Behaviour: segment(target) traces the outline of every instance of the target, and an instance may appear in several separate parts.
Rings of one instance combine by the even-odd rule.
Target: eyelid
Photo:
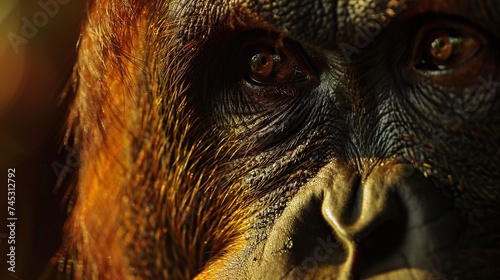
[[[458,21],[451,19],[452,20],[440,19],[435,19],[433,20],[429,20],[420,25],[412,41],[412,50],[411,54],[410,67],[414,69],[415,62],[420,56],[423,49],[422,45],[425,41],[428,34],[435,31],[445,30],[449,32],[451,36],[462,37],[471,37],[475,39],[479,42],[479,48],[476,52],[481,52],[481,47],[487,45],[487,40],[483,34],[472,26],[468,24]],[[440,69],[432,71],[433,70],[421,70],[417,69],[415,70],[420,71],[435,72],[435,74],[441,72],[452,71],[453,69],[442,70]]]
[[[477,77],[491,70],[491,65],[488,65],[488,61],[496,58],[496,52],[492,50],[492,46],[490,42],[483,31],[472,24],[466,22],[462,19],[453,17],[443,17],[429,20],[425,18],[420,20],[411,42],[411,53],[406,70],[409,75],[423,80],[427,83],[438,84],[445,87],[468,86],[477,83]],[[465,38],[468,37],[477,40],[478,48],[471,56],[465,56],[464,60],[457,63],[446,69],[419,69],[416,65],[421,53],[426,36],[434,30],[446,30],[452,35]]]
[[[270,79],[269,83],[265,82],[260,82],[252,78],[247,75],[243,77],[249,82],[256,84],[258,86],[274,86],[298,83],[307,80],[312,77],[314,72],[311,67],[308,60],[304,54],[296,44],[287,40],[282,40],[277,36],[267,36],[264,38],[255,38],[243,43],[240,52],[240,58],[243,62],[242,66],[245,72],[247,71],[246,62],[251,59],[252,55],[260,49],[270,51],[280,56],[280,63],[278,66],[277,71],[284,70],[284,72],[278,72],[274,84]],[[301,78],[296,79],[292,78],[295,73],[300,73]],[[283,75],[280,82],[280,73]],[[287,80],[287,74],[291,78]]]
[[[430,68],[424,68],[429,65],[420,65],[418,61],[416,61],[415,66],[419,65],[418,69],[428,71],[438,71],[451,70],[456,67],[458,67],[466,62],[475,55],[480,52],[482,46],[479,40],[472,34],[457,34],[456,30],[432,29],[426,33],[420,43],[417,57],[420,59],[427,59],[427,62],[433,62],[437,64],[441,63],[443,65],[436,65],[436,69]],[[432,56],[431,51],[429,48],[439,36],[447,36],[450,41],[451,47],[450,52],[450,58],[440,59]],[[467,49],[467,47],[474,47],[474,49]],[[466,49],[461,50],[460,47],[465,47]]]

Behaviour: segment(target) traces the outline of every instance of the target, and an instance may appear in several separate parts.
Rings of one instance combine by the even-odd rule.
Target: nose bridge
[[[359,240],[367,236],[375,229],[386,223],[396,221],[400,222],[403,218],[404,213],[398,198],[395,192],[395,181],[390,181],[386,175],[387,171],[383,166],[378,166],[373,168],[368,177],[364,178],[347,174],[340,175],[333,179],[329,185],[325,185],[324,190],[324,198],[322,206],[322,212],[325,219],[339,237],[354,241]]]

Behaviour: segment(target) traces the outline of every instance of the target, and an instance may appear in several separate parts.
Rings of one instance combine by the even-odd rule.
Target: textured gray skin
[[[477,82],[456,86],[439,86],[405,72],[405,52],[397,48],[409,48],[412,18],[433,9],[463,17],[486,31],[492,43],[497,44],[500,37],[500,3],[493,1],[441,1],[432,8],[431,1],[412,1],[407,8],[395,7],[393,20],[365,44],[359,45],[358,30],[379,17],[388,7],[387,1],[245,1],[244,11],[258,15],[267,29],[280,33],[300,43],[327,62],[320,74],[320,83],[302,102],[311,106],[305,114],[308,119],[292,141],[271,147],[263,157],[285,162],[286,171],[267,167],[252,168],[252,161],[259,161],[263,155],[258,153],[247,155],[248,187],[258,190],[273,190],[265,198],[280,201],[259,215],[245,249],[219,276],[242,279],[351,279],[355,278],[392,279],[491,279],[500,272],[500,232],[498,218],[500,214],[500,180],[498,143],[500,139],[498,86],[481,91],[476,90]],[[490,63],[484,66],[484,73],[498,80],[498,50],[494,50]],[[305,184],[298,181],[279,179],[310,170]],[[221,115],[231,112],[231,106],[216,98],[214,103]],[[346,58],[342,43],[357,46],[359,51]],[[252,119],[281,117],[267,112],[260,112]],[[468,109],[471,93],[480,105]],[[241,128],[242,139],[253,134],[251,129]],[[276,189],[299,194],[283,198]],[[334,245],[324,248],[322,241],[331,237]],[[224,127],[233,122],[216,115]],[[232,112],[234,123],[247,123]],[[282,154],[294,150],[293,160]],[[446,111],[454,112],[450,121]],[[360,94],[361,100],[348,94]],[[254,148],[259,151],[258,138]],[[284,108],[283,115],[292,113]],[[411,162],[410,167],[400,162]],[[353,85],[359,85],[357,93]],[[403,141],[403,135],[411,135]],[[263,126],[261,130],[273,129]]]

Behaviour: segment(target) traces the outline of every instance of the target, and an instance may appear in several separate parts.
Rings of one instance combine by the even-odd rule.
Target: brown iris
[[[429,45],[430,49],[429,48],[429,52],[435,60],[445,61],[451,57],[453,53],[454,46],[453,44],[457,39],[453,37],[444,35],[434,39]]]
[[[280,61],[280,56],[276,54],[271,53],[271,51],[263,50],[258,53],[252,56],[251,60],[251,64],[250,66],[253,76],[261,78],[267,78],[273,75],[273,73]]]

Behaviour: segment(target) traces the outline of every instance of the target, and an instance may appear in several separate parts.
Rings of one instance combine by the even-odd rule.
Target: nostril
[[[297,267],[307,270],[314,266],[334,265],[338,265],[346,261],[347,254],[337,237],[328,224],[323,219],[321,213],[321,201],[316,200],[312,200],[308,206],[303,208],[300,219],[297,219],[290,236],[289,239],[293,247],[288,248],[291,263]]]
[[[403,219],[391,219],[380,224],[374,228],[358,241],[359,249],[363,259],[363,263],[366,265],[381,259],[393,253],[402,244],[405,232],[406,225]]]

